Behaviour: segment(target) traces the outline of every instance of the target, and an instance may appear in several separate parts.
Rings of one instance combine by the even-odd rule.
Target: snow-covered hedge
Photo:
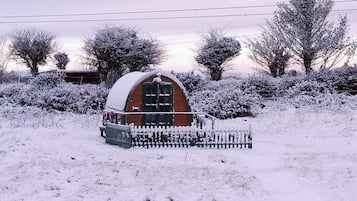
[[[207,83],[201,90],[193,92],[190,98],[190,102],[194,109],[205,112],[214,116],[221,119],[225,119],[238,117],[243,116],[255,115],[261,105],[261,97],[256,93],[252,92],[248,93],[244,91],[239,88],[241,81],[236,79],[231,78],[219,81],[214,81]]]
[[[0,85],[0,105],[9,105],[32,106],[49,110],[70,111],[70,112],[83,113],[91,112],[102,109],[105,103],[108,93],[108,89],[99,85],[75,85],[63,82],[62,75],[48,74],[46,75],[40,75],[31,81],[30,84],[24,84],[20,83],[16,84],[12,84]]]
[[[275,81],[276,83],[276,80],[271,78],[272,77],[263,74],[261,75],[255,75],[251,76],[246,79],[243,80],[239,87],[244,91],[247,93],[257,93],[264,98],[270,98],[274,96],[276,96],[277,87]]]
[[[317,83],[322,86],[328,89],[327,90],[327,91],[332,92],[336,91],[336,92],[357,90],[357,67],[347,66],[344,67],[331,70],[325,70],[321,71],[313,72],[306,76],[302,77],[293,78],[289,78],[283,79],[282,84],[286,83],[284,82],[290,82],[287,80],[294,80],[296,84],[302,82],[307,82],[309,81]]]
[[[49,72],[47,73],[41,73],[31,80],[31,84],[36,88],[45,88],[43,89],[56,87],[59,85],[65,82],[64,77],[65,79],[65,74],[62,72]]]
[[[201,76],[196,74],[193,72],[187,72],[177,73],[173,72],[173,73],[183,85],[186,89],[188,93],[192,93],[194,91],[198,90],[202,88],[205,82],[205,81]]]
[[[198,110],[203,111],[222,119],[241,116],[254,115],[259,113],[261,107],[265,105],[268,100],[273,100],[282,105],[282,108],[291,107],[297,108],[308,107],[322,110],[342,107],[355,108],[352,103],[356,101],[356,96],[352,97],[339,92],[342,90],[347,90],[351,93],[357,90],[357,67],[344,67],[339,69],[326,71],[314,72],[307,76],[285,76],[281,78],[274,78],[263,75],[256,75],[245,78],[229,78],[218,81],[210,81],[204,82],[200,88],[196,88],[190,95],[190,101],[194,108]]]
[[[357,91],[357,67],[345,67],[334,70],[316,72],[306,76],[285,76],[281,78],[274,78],[262,75],[256,75],[245,78],[234,77],[228,78],[218,81],[207,81],[192,73],[180,73],[176,75],[186,87],[189,92],[189,98],[193,108],[213,115],[219,118],[223,119],[241,116],[254,115],[259,113],[261,107],[265,105],[267,100],[275,100],[280,104],[297,108],[305,107],[328,108],[344,106],[352,107],[354,106],[349,104],[357,98],[346,95],[340,94],[341,90]],[[0,105],[10,105],[31,106],[48,110],[67,111],[79,113],[85,113],[97,110],[103,108],[108,94],[108,89],[100,85],[75,85],[63,82],[63,75],[56,73],[48,73],[46,74],[41,74],[32,80],[27,84],[18,83],[14,84],[0,84]]]
[[[351,96],[343,94],[333,93],[321,93],[314,96],[303,94],[296,95],[292,98],[284,97],[274,100],[281,105],[281,109],[294,108],[303,108],[315,111],[337,111],[342,109],[353,110],[357,110],[357,96]]]

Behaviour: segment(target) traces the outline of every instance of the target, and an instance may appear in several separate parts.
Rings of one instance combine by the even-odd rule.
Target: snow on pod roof
[[[125,110],[126,103],[131,94],[135,89],[137,85],[138,85],[146,79],[150,77],[159,73],[161,74],[161,76],[167,77],[174,81],[181,88],[187,98],[187,94],[185,89],[181,82],[177,79],[174,75],[160,71],[152,71],[150,72],[133,72],[126,74],[118,80],[116,82],[110,90],[106,103],[105,110],[108,111],[120,111],[124,112]]]

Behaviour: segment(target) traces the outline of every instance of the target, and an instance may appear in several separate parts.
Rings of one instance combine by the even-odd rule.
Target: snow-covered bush
[[[33,80],[32,78],[31,83],[34,87],[41,88],[52,88],[57,86],[62,83],[64,83],[64,76],[65,76],[63,72],[45,72],[38,74]]]
[[[270,77],[266,75],[255,75],[249,77],[242,82],[239,87],[241,87],[239,88],[247,93],[257,93],[261,96],[265,98],[270,98],[276,95],[276,89],[277,91],[275,80],[274,80]]]
[[[308,81],[304,80],[299,83],[296,83],[295,85],[288,89],[287,94],[288,97],[290,98],[294,98],[301,95],[305,95],[315,97],[319,95],[320,94],[330,93],[332,92],[327,86],[329,85],[326,83],[320,83],[316,81]]]
[[[276,89],[276,94],[274,94],[278,97],[286,96],[289,90],[293,87],[300,83],[304,78],[305,77],[297,76],[283,76],[283,77],[276,81],[275,83]]]
[[[254,92],[248,93],[244,91],[239,88],[241,81],[236,79],[231,78],[217,81],[208,82],[202,89],[191,94],[190,102],[194,109],[205,112],[214,116],[221,119],[233,118],[243,116],[250,116],[256,114],[262,102],[261,98],[258,94]]]
[[[17,97],[21,96],[24,87],[27,85],[19,83],[17,84],[1,84],[0,87],[0,105],[15,104],[19,103],[15,97]]]
[[[278,102],[280,102],[280,105],[291,106],[295,108],[302,108],[311,109],[315,111],[336,111],[341,109],[344,108],[355,110],[357,109],[357,104],[354,103],[357,101],[357,96],[349,96],[344,94],[330,93],[324,93],[313,96],[302,94],[297,95],[293,98],[290,98],[286,97],[278,99]]]
[[[202,88],[205,81],[204,80],[200,75],[197,75],[192,71],[193,72],[189,72],[175,73],[174,74],[183,85],[186,89],[188,93],[192,93],[194,91],[198,90]]]
[[[227,89],[225,90],[231,89],[231,90],[239,88],[239,87],[242,83],[242,81],[236,78],[230,77],[232,78],[223,79],[219,81],[211,81],[207,82],[203,85],[201,89],[204,90],[208,90],[219,91],[223,89]]]
[[[103,109],[108,93],[108,89],[102,86],[94,85],[75,85],[68,83],[61,83],[54,87],[43,89],[43,85],[33,85],[32,83],[28,85],[22,84],[17,84],[5,85],[0,87],[0,105],[9,105],[32,106],[49,110],[69,111],[79,113],[85,113]]]
[[[22,84],[18,83],[20,84],[1,84],[0,87],[0,98],[10,97],[15,95],[21,93],[21,89],[25,86],[27,85],[23,84]]]
[[[94,110],[103,109],[108,93],[108,91],[106,88],[95,85],[76,85],[64,83],[57,87],[50,89],[43,97],[44,103],[41,102],[43,108],[49,109],[49,110],[53,109],[61,111],[68,111],[80,113],[86,113]]]
[[[336,79],[334,86],[336,90],[349,91],[354,91],[355,94],[357,90],[357,66],[353,66],[355,67],[346,67],[340,68],[335,70],[335,73],[339,79]]]
[[[217,91],[211,90],[205,90],[196,92],[190,99],[190,101],[194,108],[207,113],[216,117],[220,119],[225,119],[238,117],[245,116],[251,116],[256,114],[261,104],[261,99],[259,95],[255,94],[248,94],[238,88],[233,90],[229,89],[225,89]]]

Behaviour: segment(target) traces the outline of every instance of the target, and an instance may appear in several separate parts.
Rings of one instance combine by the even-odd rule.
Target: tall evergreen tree
[[[327,18],[332,9],[334,4],[332,0],[290,0],[288,4],[284,2],[278,4],[278,9],[275,13],[274,18],[270,25],[275,37],[277,37],[289,50],[293,55],[295,60],[304,66],[306,73],[311,73],[314,69],[314,67],[321,68],[330,68],[346,57],[353,55],[356,47],[355,42],[348,36],[347,29],[347,20],[346,16],[341,17],[337,26],[327,20]]]

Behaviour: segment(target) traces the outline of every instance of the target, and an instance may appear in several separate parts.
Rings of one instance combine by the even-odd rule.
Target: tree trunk
[[[313,58],[311,54],[304,54],[303,57],[303,61],[306,74],[308,74],[312,72],[313,71],[312,66],[312,64]]]
[[[31,67],[30,66],[32,76],[35,77],[38,75],[38,67],[36,63],[33,63]]]
[[[212,80],[217,81],[221,80],[223,71],[224,70],[219,67],[213,67],[215,68],[211,68],[210,71],[210,75]]]
[[[277,68],[275,63],[271,64],[269,66],[270,73],[273,77],[277,77]]]
[[[282,67],[280,68],[279,69],[278,76],[281,77],[285,74],[285,69],[286,68]]]

